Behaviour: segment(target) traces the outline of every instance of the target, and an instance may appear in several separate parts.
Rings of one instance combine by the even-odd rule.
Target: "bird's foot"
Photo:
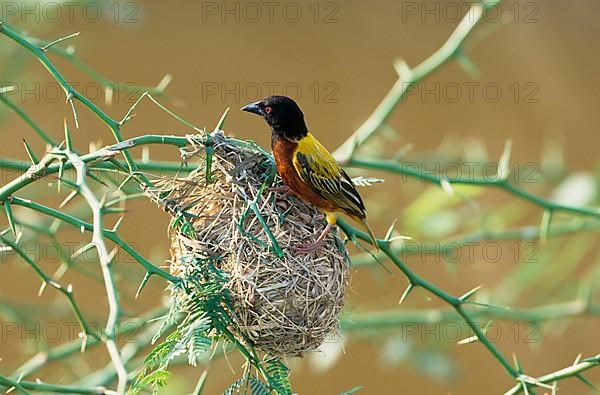
[[[326,236],[333,227],[333,223],[328,223],[323,231],[317,239],[317,240],[309,244],[304,245],[300,245],[292,247],[294,251],[302,253],[310,253],[318,249],[322,245],[324,241]]]
[[[273,192],[277,193],[281,195],[280,198],[286,198],[291,195],[293,193],[291,189],[286,185],[278,185],[280,186],[268,188],[272,192]]]
[[[302,244],[290,247],[295,252],[301,253],[305,253],[307,254],[313,252],[319,248],[323,243],[323,240],[317,240],[317,241],[307,244]]]

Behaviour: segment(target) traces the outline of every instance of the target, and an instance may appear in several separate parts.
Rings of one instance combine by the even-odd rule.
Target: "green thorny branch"
[[[150,275],[156,274],[172,282],[180,281],[147,261],[117,236],[117,226],[111,230],[103,228],[102,221],[104,199],[98,199],[85,181],[88,167],[117,170],[127,174],[127,181],[135,181],[146,186],[152,184],[139,170],[173,171],[182,168],[178,163],[136,163],[128,152],[129,148],[151,144],[172,145],[182,149],[189,145],[203,142],[190,137],[147,135],[123,141],[120,128],[130,119],[137,104],[146,97],[197,133],[202,131],[175,115],[155,100],[148,91],[144,92],[121,121],[114,120],[101,109],[70,86],[45,53],[63,39],[48,43],[25,38],[5,24],[0,24],[0,33],[22,46],[35,56],[63,88],[77,128],[78,124],[74,101],[78,101],[107,125],[118,143],[88,154],[78,154],[71,145],[67,129],[64,143],[59,145],[16,105],[0,93],[3,102],[14,111],[42,138],[53,147],[39,161],[28,147],[33,164],[28,166],[24,174],[0,188],[0,200],[4,205],[11,229],[16,233],[16,221],[10,205],[19,205],[42,213],[92,233],[92,247],[97,248],[109,302],[109,315],[104,333],[99,335],[107,348],[118,380],[117,391],[122,394],[127,383],[127,370],[113,339],[119,323],[120,310],[118,296],[111,270],[111,254],[104,243],[105,237],[134,257]],[[600,217],[600,210],[559,205],[528,192],[508,182],[507,166],[510,150],[508,146],[499,164],[500,173],[496,180],[448,179],[420,172],[391,161],[356,159],[353,155],[381,130],[386,121],[411,88],[454,58],[465,65],[469,62],[463,50],[464,42],[482,19],[488,7],[496,6],[499,1],[489,1],[473,4],[465,17],[442,47],[419,65],[411,69],[403,61],[396,64],[400,77],[387,95],[369,118],[335,153],[338,159],[348,165],[406,175],[451,189],[450,184],[459,183],[499,187],[514,195],[545,209],[544,221],[540,233],[551,236],[550,219],[553,211],[562,211],[575,215]],[[582,372],[598,364],[598,357],[582,360],[578,358],[572,366],[538,378],[533,378],[523,373],[515,358],[514,368],[487,338],[484,332],[474,320],[477,311],[467,307],[476,303],[469,300],[479,288],[470,291],[459,297],[451,295],[418,275],[399,258],[397,247],[392,246],[391,233],[377,241],[382,254],[389,258],[408,279],[409,285],[402,299],[417,287],[423,288],[450,305],[455,313],[467,323],[475,335],[517,383],[509,393],[528,392],[537,386],[542,387],[568,377],[581,377]],[[55,209],[15,196],[21,189],[42,177],[58,173],[60,183],[64,171],[71,168],[77,171],[77,183],[62,181],[74,190],[73,194],[81,194],[92,209],[93,221],[89,223]],[[0,384],[14,387],[24,393],[30,390],[88,393],[115,393],[102,387],[80,388],[22,381],[0,376]],[[27,258],[17,244],[3,236],[3,240],[28,262],[43,280],[64,294],[70,302],[81,325],[84,336],[91,336],[90,341],[96,342],[95,335],[86,328],[86,323],[73,298],[71,287],[65,288],[41,271],[35,262]],[[368,235],[340,220],[339,227],[353,240],[360,239],[369,243]],[[13,161],[3,161],[3,167],[24,169],[24,164]],[[114,156],[123,151],[125,163],[118,162]],[[67,60],[77,59],[69,53]],[[87,70],[92,77],[99,77]]]
[[[71,86],[46,55],[47,51],[52,47],[69,38],[75,35],[70,35],[47,44],[39,46],[28,40],[5,24],[0,21],[0,33],[27,49],[30,52],[37,58],[62,88],[73,113],[74,120],[76,128],[79,129],[78,116],[74,101],[77,100],[96,115],[100,120],[108,126],[114,137],[118,142],[122,141],[121,132],[121,127],[132,117],[130,112],[120,121],[115,120],[111,117],[94,103]],[[123,154],[131,173],[135,173],[138,169],[130,154],[125,150]],[[149,180],[141,173],[140,178],[144,184],[149,185]],[[51,143],[52,139],[46,139],[47,142]]]
[[[86,183],[87,177],[87,166],[80,156],[73,152],[69,143],[68,128],[65,123],[65,133],[67,144],[67,149],[63,152],[69,162],[73,165],[76,170],[76,190],[86,201],[93,213],[92,236],[92,242],[97,251],[101,267],[107,294],[109,309],[109,313],[106,325],[105,334],[106,338],[104,342],[111,359],[113,366],[117,373],[118,378],[117,393],[124,393],[127,387],[127,373],[118,348],[115,341],[115,333],[121,313],[119,302],[118,293],[112,271],[110,268],[112,258],[104,241],[103,210],[104,202],[100,203],[95,194]]]
[[[3,33],[31,51],[59,82],[65,91],[77,126],[77,116],[72,99],[80,101],[110,127],[117,140],[117,144],[83,155],[78,154],[72,146],[70,134],[65,120],[65,139],[60,145],[50,138],[24,111],[3,95],[1,100],[29,125],[50,147],[49,151],[40,161],[26,142],[25,147],[32,163],[31,165],[5,160],[6,168],[24,170],[24,174],[0,188],[1,199],[13,233],[18,241],[17,225],[23,223],[14,217],[11,206],[18,205],[37,211],[92,233],[92,241],[85,249],[95,248],[98,254],[109,304],[109,313],[104,334],[92,333],[73,298],[71,284],[66,289],[48,276],[22,250],[17,243],[6,239],[6,244],[14,250],[36,270],[44,282],[54,286],[67,297],[82,327],[81,349],[85,349],[88,341],[94,345],[99,338],[105,345],[112,361],[104,375],[110,381],[111,371],[116,371],[117,381],[117,391],[106,390],[102,387],[87,388],[77,387],[70,391],[123,394],[127,388],[128,376],[127,361],[140,351],[141,347],[127,353],[127,348],[119,349],[114,341],[121,313],[119,298],[111,268],[111,262],[116,250],[109,252],[104,242],[105,237],[137,259],[147,271],[138,294],[152,274],[157,274],[176,284],[181,281],[153,265],[138,254],[117,236],[118,222],[112,230],[104,229],[102,217],[108,211],[106,198],[97,198],[85,180],[89,177],[102,183],[87,170],[117,170],[128,177],[119,187],[131,180],[137,181],[144,187],[152,186],[150,181],[137,171],[141,169],[148,170],[185,171],[180,162],[177,166],[172,163],[161,164],[144,162],[138,164],[126,153],[129,147],[151,144],[169,144],[181,148],[185,160],[184,146],[202,144],[209,147],[210,141],[201,142],[199,137],[144,136],[123,142],[117,130],[130,119],[136,106],[146,97],[153,101],[156,105],[198,133],[203,132],[168,110],[145,91],[127,113],[121,122],[112,121],[105,113],[69,86],[44,53],[57,43],[72,36],[38,47],[5,25],[0,25]],[[63,202],[61,207],[78,194],[82,196],[92,210],[93,220],[91,224],[62,212],[13,195],[39,178],[58,173],[58,182],[74,190]],[[253,349],[242,344],[230,334],[229,338],[240,351],[265,378],[270,387],[281,393],[292,393],[287,387],[279,387],[287,378],[287,369],[279,361],[271,360],[259,361],[256,353]],[[1,382],[23,392],[27,389],[47,390],[53,388],[58,391],[63,387],[44,383],[31,383],[21,379],[38,367],[40,359],[34,358],[31,362],[34,366],[20,372],[17,381],[3,376]],[[77,179],[74,184],[63,178],[65,170],[75,169]],[[121,152],[125,153],[125,166],[113,157]],[[227,325],[223,325],[222,332],[228,333]],[[222,127],[223,119],[216,127]],[[63,351],[53,354],[64,355]],[[71,61],[77,58],[68,57]]]

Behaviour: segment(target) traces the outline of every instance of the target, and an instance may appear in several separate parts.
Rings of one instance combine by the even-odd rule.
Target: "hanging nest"
[[[227,138],[220,131],[210,135],[211,147],[197,146],[193,154],[201,157],[201,166],[187,177],[163,181],[154,197],[172,216],[169,232],[171,240],[171,273],[197,286],[173,293],[174,299],[192,301],[208,282],[215,280],[205,274],[215,269],[224,283],[219,294],[227,297],[219,305],[231,320],[227,328],[239,341],[251,344],[261,351],[278,356],[298,356],[305,352],[316,350],[331,333],[337,331],[348,280],[348,266],[347,253],[336,231],[329,232],[321,248],[309,254],[296,253],[289,247],[314,240],[326,226],[322,213],[294,197],[284,197],[268,187],[270,178],[274,186],[280,185],[270,156],[255,144]]]

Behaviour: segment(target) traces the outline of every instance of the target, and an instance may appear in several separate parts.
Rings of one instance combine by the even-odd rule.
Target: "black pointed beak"
[[[260,102],[256,102],[247,105],[242,108],[241,109],[241,110],[259,115],[263,115],[262,111],[259,105]]]

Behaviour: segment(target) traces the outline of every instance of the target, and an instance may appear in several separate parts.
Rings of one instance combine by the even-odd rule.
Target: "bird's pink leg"
[[[292,247],[293,251],[304,253],[309,253],[314,251],[320,247],[329,231],[333,228],[334,224],[328,223],[324,230],[315,242],[308,244],[304,245],[300,245]]]
[[[272,192],[278,193],[281,194],[281,198],[286,198],[292,194],[293,194],[292,190],[286,185],[281,185],[279,186],[270,188],[269,190]]]

